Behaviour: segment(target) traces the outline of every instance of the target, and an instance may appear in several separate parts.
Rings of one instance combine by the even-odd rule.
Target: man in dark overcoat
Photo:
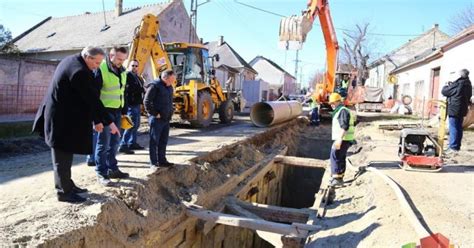
[[[45,142],[51,149],[55,183],[58,200],[67,202],[76,203],[85,201],[86,199],[77,194],[88,191],[76,186],[71,178],[71,170],[73,154],[90,154],[92,150],[92,131],[91,127],[94,122],[94,128],[97,132],[101,132],[105,125],[109,125],[112,133],[119,133],[118,129],[106,114],[105,110],[93,85],[93,71],[98,68],[105,54],[101,48],[89,46],[83,49],[81,53],[64,58],[58,65],[55,71],[50,85],[41,105],[38,110],[33,126],[33,131],[38,133],[45,138]]]

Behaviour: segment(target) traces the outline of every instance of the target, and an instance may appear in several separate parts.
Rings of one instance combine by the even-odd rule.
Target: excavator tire
[[[219,118],[221,122],[221,123],[225,124],[229,123],[233,120],[234,112],[234,106],[232,101],[230,100],[226,100],[224,103],[223,101],[219,107],[218,114],[219,112]]]
[[[198,96],[197,109],[197,119],[195,120],[190,121],[191,125],[194,127],[208,127],[212,121],[213,116],[214,112],[214,105],[212,101],[211,95],[207,92],[205,91],[201,91]]]

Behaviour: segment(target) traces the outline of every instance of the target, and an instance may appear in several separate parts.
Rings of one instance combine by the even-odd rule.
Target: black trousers
[[[61,150],[55,148],[51,148],[52,160],[53,167],[54,173],[55,189],[56,187],[58,193],[70,193],[74,185],[73,181],[71,179],[71,169],[73,158],[73,153],[65,152]]]

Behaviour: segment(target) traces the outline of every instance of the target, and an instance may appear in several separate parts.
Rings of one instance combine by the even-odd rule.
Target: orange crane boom
[[[332,20],[329,7],[328,0],[308,0],[307,9],[303,11],[303,15],[299,17],[294,16],[282,19],[280,27],[280,41],[287,42],[297,42],[301,43],[305,42],[307,33],[311,30],[314,21],[318,16],[321,26],[326,48],[326,63],[327,69],[324,77],[323,84],[318,84],[316,89],[317,99],[322,103],[327,102],[328,95],[334,91],[335,85],[335,79],[339,46],[337,40],[335,29]]]

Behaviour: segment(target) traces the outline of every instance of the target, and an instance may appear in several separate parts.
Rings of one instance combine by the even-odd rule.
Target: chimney
[[[219,46],[222,46],[224,42],[224,36],[219,36]]]
[[[116,0],[115,7],[115,16],[117,17],[121,16],[123,12],[122,13],[123,0]]]
[[[433,27],[434,29],[438,29],[439,28],[439,24],[435,23]]]

